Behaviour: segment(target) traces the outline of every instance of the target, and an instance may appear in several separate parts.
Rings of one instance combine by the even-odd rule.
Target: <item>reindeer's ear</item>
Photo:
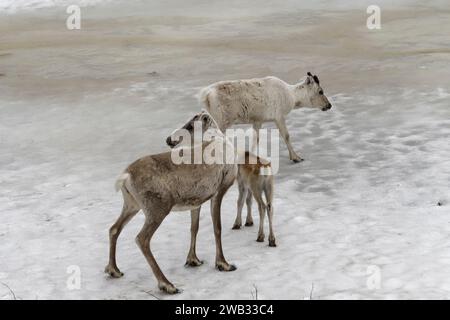
[[[319,81],[318,77],[316,76],[318,75],[314,75],[313,77],[314,81],[318,84],[320,84]]]
[[[306,77],[305,82],[306,86],[307,85],[311,84],[311,79],[308,75],[308,77]]]

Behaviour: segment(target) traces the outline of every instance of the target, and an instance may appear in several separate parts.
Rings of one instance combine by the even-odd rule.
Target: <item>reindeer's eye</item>
[[[319,93],[321,95],[323,95],[323,90],[320,90]]]

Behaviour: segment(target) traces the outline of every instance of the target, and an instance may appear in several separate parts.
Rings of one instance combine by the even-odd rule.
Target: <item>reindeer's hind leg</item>
[[[245,226],[253,226],[252,211],[252,193],[250,189],[249,189],[247,193],[246,203],[247,209],[247,213]]]
[[[262,125],[263,124],[258,122],[253,124],[254,133],[253,140],[252,144],[251,151],[257,153],[259,146],[259,130],[261,129]]]
[[[258,181],[252,181],[251,185],[251,189],[254,197],[258,205],[259,214],[260,218],[259,228],[257,240],[259,242],[263,242],[265,237],[264,232],[264,221],[265,211],[266,207],[262,198],[262,191],[260,186],[259,185]]]
[[[201,207],[198,207],[198,208],[191,210],[191,240],[190,249],[187,257],[186,264],[186,265],[191,266],[199,266],[203,264],[203,261],[199,260],[197,256],[196,255],[196,239],[199,227],[199,219],[200,211]]]
[[[136,238],[136,242],[145,257],[153,272],[158,282],[159,289],[170,294],[178,293],[180,291],[170,282],[169,282],[159,267],[150,249],[150,242],[152,237],[166,216],[170,213],[171,207],[159,200],[158,203],[147,204],[144,211],[146,216],[145,224],[144,225]]]
[[[139,205],[133,197],[128,191],[125,187],[122,187],[122,191],[124,202],[122,212],[118,219],[114,224],[109,230],[110,247],[109,258],[109,263],[105,268],[105,272],[116,279],[124,275],[117,266],[116,261],[116,248],[117,240],[121,232],[124,227],[135,215],[140,209]]]
[[[238,183],[239,195],[237,203],[237,215],[233,226],[232,229],[240,229],[240,228],[242,224],[242,217],[241,219],[242,214],[242,210],[244,203],[246,197],[248,193],[248,191],[244,183],[239,179],[238,178]]]
[[[264,187],[264,191],[266,199],[267,205],[267,211],[269,223],[269,246],[274,247],[276,247],[276,243],[274,234],[273,229],[273,207],[272,203],[273,199],[273,182],[271,181],[266,183]]]

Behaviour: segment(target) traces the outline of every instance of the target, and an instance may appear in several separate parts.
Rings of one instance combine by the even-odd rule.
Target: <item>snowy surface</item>
[[[13,14],[19,13],[25,11],[32,11],[40,9],[47,9],[55,7],[67,7],[71,5],[77,5],[83,7],[98,5],[103,5],[114,0],[0,0],[0,13]]]
[[[142,14],[147,7],[123,8],[141,15],[120,14],[121,3],[110,13],[121,18],[110,22],[105,12],[93,6],[79,32],[64,29],[65,13],[19,13],[0,21],[0,298],[37,299],[209,299],[251,299],[256,286],[260,299],[348,299],[450,298],[450,56],[450,11],[441,9],[437,15],[432,2],[413,11],[414,2],[407,7],[385,8],[382,31],[368,31],[365,27],[365,11],[301,10],[290,1],[277,11],[273,3],[269,13],[247,7],[216,20],[209,17],[222,11],[222,1],[202,6],[201,14],[193,15],[195,7],[185,8],[189,15],[182,16],[184,2],[180,2],[173,15],[173,6],[152,13],[150,18]],[[193,95],[202,87],[217,80],[274,75],[293,83],[308,71],[317,73],[334,106],[331,111],[295,110],[287,120],[294,147],[306,160],[299,164],[289,163],[285,144],[281,144],[280,170],[275,185],[275,230],[278,248],[256,242],[258,218],[254,211],[255,226],[238,231],[230,230],[236,214],[237,187],[231,189],[223,201],[223,242],[226,259],[238,267],[237,271],[225,274],[214,270],[214,239],[208,205],[202,208],[197,254],[206,263],[198,268],[183,267],[189,246],[189,213],[177,212],[168,216],[151,242],[155,256],[165,274],[183,293],[171,297],[158,292],[155,279],[133,239],[144,222],[141,213],[124,229],[118,243],[118,265],[126,276],[112,280],[102,273],[108,257],[108,229],[120,213],[122,199],[113,189],[115,178],[130,162],[143,155],[165,151],[164,138],[200,107]],[[81,271],[81,289],[72,291],[67,285],[69,266],[78,266]],[[379,271],[380,288],[370,286],[374,269]]]

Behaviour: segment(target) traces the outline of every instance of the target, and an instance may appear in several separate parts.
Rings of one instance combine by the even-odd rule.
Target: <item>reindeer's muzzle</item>
[[[331,103],[328,103],[327,106],[323,107],[322,110],[322,111],[326,111],[332,108],[332,107]]]

